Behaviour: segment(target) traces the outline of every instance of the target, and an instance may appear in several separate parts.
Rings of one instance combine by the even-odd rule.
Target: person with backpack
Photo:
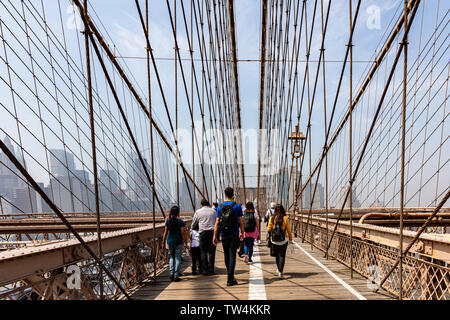
[[[247,202],[245,209],[243,218],[244,224],[244,239],[243,241],[244,245],[245,259],[244,261],[249,264],[253,263],[252,258],[253,252],[253,248],[255,240],[258,239],[259,231],[258,227],[259,223],[259,217],[255,210],[254,206],[252,202]]]
[[[222,205],[219,205],[217,210],[216,225],[215,223],[213,242],[217,246],[219,233],[221,234],[223,250],[224,252],[224,258],[227,271],[227,286],[232,286],[237,284],[234,274],[236,259],[236,254],[239,244],[239,240],[243,240],[244,236],[244,231],[243,214],[241,205],[233,201],[234,191],[232,187],[228,187],[224,190],[225,196],[225,200]]]
[[[185,224],[182,219],[178,218],[180,211],[179,206],[173,206],[170,211],[170,215],[165,224],[162,246],[164,250],[166,242],[167,239],[167,245],[169,252],[169,257],[170,281],[180,281],[181,256],[183,251],[183,242],[184,244],[184,248],[188,248],[187,242],[187,238],[185,232]]]
[[[291,244],[293,240],[289,221],[284,208],[281,204],[275,205],[274,215],[270,217],[268,226],[268,230],[271,236],[270,240],[276,260],[278,271],[278,275],[280,279],[283,279],[283,272],[285,261],[286,252],[288,244],[288,237]]]

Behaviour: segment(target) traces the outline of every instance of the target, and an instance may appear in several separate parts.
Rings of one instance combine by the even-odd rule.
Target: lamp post
[[[295,159],[295,172],[294,177],[295,175],[294,186],[294,217],[298,210],[297,204],[298,194],[297,182],[298,170],[298,160],[303,153],[303,144],[305,137],[302,132],[299,131],[299,127],[297,124],[295,127],[295,131],[290,134],[292,135],[287,138],[291,141],[291,149],[292,163]],[[300,178],[300,184],[301,182],[301,176]],[[296,234],[296,228],[295,231]]]

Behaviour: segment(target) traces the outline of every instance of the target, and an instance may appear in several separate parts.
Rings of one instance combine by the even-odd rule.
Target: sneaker
[[[283,274],[280,272],[278,272],[278,276],[280,279],[284,279]]]
[[[174,274],[170,275],[170,281],[173,281],[174,279],[174,275],[172,275]]]
[[[248,264],[249,260],[248,254],[247,256],[246,254],[244,260],[246,264],[247,262]]]
[[[174,280],[174,282],[178,282],[182,280],[178,277],[177,276]]]
[[[253,264],[253,262],[250,258],[248,261],[248,264]]]

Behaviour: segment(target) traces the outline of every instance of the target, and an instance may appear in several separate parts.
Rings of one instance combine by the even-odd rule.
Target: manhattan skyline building
[[[75,173],[74,155],[64,150],[58,149],[49,149],[50,167],[50,172],[55,176],[68,176]]]
[[[0,208],[0,214],[24,213],[31,212],[36,212],[37,208],[37,204],[36,193],[34,189],[29,187],[24,181],[19,171],[4,153],[0,152],[0,195],[2,199],[2,204]],[[15,149],[9,137],[5,136],[3,142],[11,153],[15,154],[20,163],[27,169],[27,167],[19,148]]]
[[[344,186],[340,188],[339,201],[339,208],[341,208],[344,202],[345,197],[348,190],[349,190],[349,186]],[[360,203],[356,196],[355,189],[353,189],[352,192],[352,207],[354,208],[358,208],[360,207]],[[350,206],[350,200],[348,196],[346,203],[345,201],[344,209],[345,208],[349,208]]]
[[[303,208],[309,210],[310,206],[314,209],[324,208],[325,207],[324,202],[324,187],[319,183],[318,183],[316,188],[314,183],[312,184],[308,183],[305,187],[302,193],[302,200]],[[314,198],[311,206],[311,201],[312,194],[314,194]],[[314,193],[314,189],[316,189],[315,194]]]

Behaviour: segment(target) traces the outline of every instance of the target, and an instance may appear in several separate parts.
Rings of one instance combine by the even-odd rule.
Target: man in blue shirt
[[[240,240],[242,241],[244,237],[244,233],[243,212],[240,204],[234,204],[232,208],[235,216],[236,225],[233,232],[226,234],[222,233],[222,244],[224,252],[224,258],[227,270],[228,279],[227,282],[227,286],[232,286],[238,284],[234,277],[234,273],[236,261],[236,253]],[[217,245],[220,225],[221,209],[222,211],[223,206],[231,205],[233,203],[234,191],[232,187],[227,187],[224,192],[225,194],[225,200],[223,204],[218,206],[213,240],[214,245]]]

